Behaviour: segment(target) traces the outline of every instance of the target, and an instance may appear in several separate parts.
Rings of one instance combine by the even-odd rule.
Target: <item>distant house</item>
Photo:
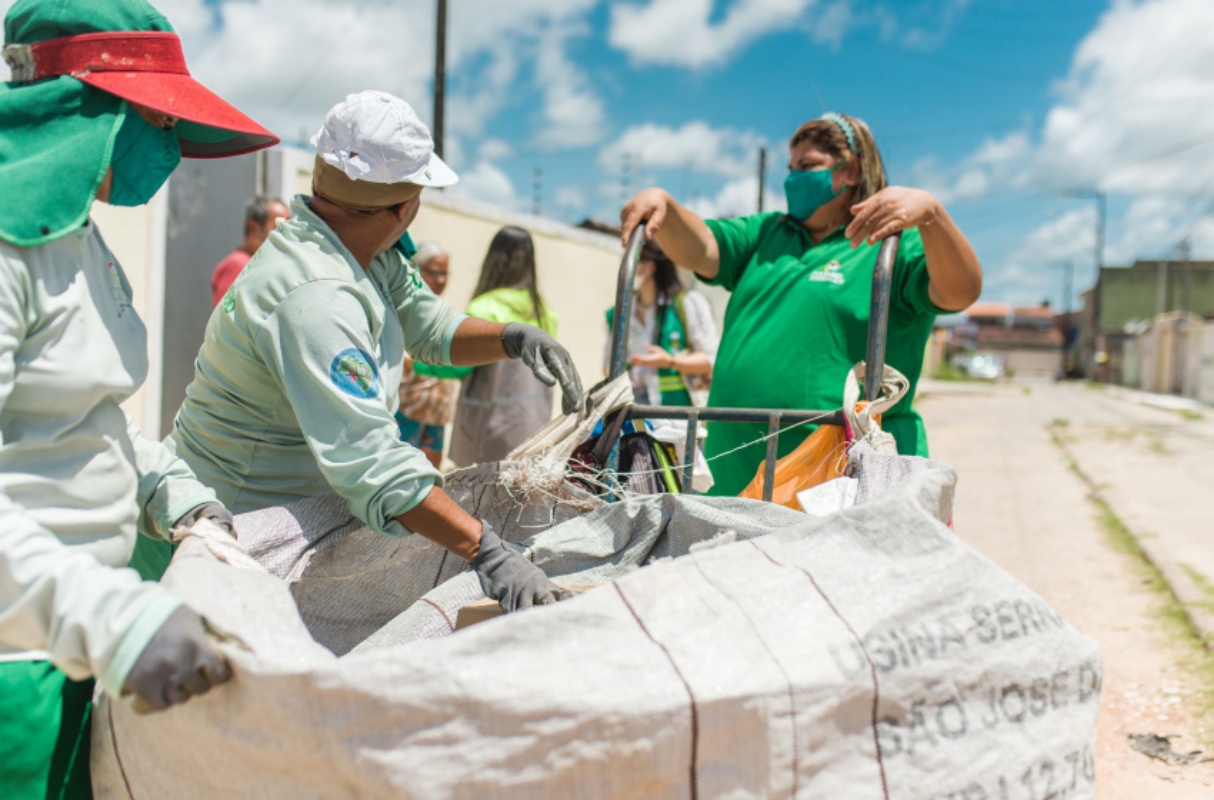
[[[1056,321],[1056,316],[1047,303],[1039,306],[1016,307],[1006,303],[982,302],[973,305],[964,312],[964,321],[949,328],[950,347],[953,351],[993,353],[1002,357],[1009,372],[1019,375],[1054,376],[1061,367],[1063,335]]]

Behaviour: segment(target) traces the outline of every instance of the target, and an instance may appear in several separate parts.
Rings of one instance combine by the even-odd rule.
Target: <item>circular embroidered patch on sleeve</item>
[[[366,399],[377,397],[380,391],[378,371],[373,358],[366,352],[358,348],[347,348],[336,355],[331,363],[330,376],[332,383],[341,390],[355,397]]]

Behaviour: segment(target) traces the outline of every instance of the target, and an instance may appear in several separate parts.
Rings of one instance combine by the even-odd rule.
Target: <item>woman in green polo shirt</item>
[[[865,358],[872,274],[879,240],[896,232],[904,233],[894,268],[886,361],[909,378],[912,391],[883,418],[883,428],[893,434],[902,454],[928,455],[924,423],[911,404],[935,315],[967,308],[980,294],[983,273],[975,252],[938,199],[925,190],[887,185],[881,158],[872,134],[861,120],[832,112],[802,125],[790,140],[789,176],[784,180],[789,213],[769,213],[724,220],[704,220],[675,201],[665,189],[648,189],[635,196],[621,211],[623,241],[627,242],[635,226],[645,220],[647,237],[655,238],[673,260],[732,293],[726,313],[709,402],[711,407],[839,408],[848,370]],[[712,423],[706,446],[715,480],[712,494],[735,495],[749,483],[765,456],[764,425]],[[780,436],[779,455],[787,454],[809,435],[810,425]]]

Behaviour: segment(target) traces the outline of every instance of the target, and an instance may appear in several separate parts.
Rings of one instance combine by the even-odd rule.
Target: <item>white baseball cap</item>
[[[350,180],[384,184],[406,183],[429,187],[445,187],[458,182],[458,176],[435,152],[430,131],[407,102],[385,92],[372,90],[349,95],[327,113],[323,126],[311,140],[320,159],[343,172]]]

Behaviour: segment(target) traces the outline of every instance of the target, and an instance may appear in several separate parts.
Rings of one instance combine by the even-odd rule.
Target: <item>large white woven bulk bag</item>
[[[917,459],[855,454],[858,505],[821,519],[753,501],[662,496],[616,504],[583,514],[522,540],[535,561],[564,582],[602,585],[571,600],[448,633],[454,608],[481,595],[473,574],[456,574],[339,657],[312,639],[287,582],[266,571],[227,565],[197,538],[182,545],[164,581],[169,588],[248,647],[224,646],[236,672],[233,681],[168,712],[140,716],[127,701],[100,701],[94,713],[93,770],[98,798],[647,798],[651,797],[1013,800],[1048,797],[1091,798],[1093,745],[1101,673],[1098,650],[1023,585],[960,541],[947,526],[956,474],[948,467]],[[259,526],[271,513],[238,518],[242,532]]]

